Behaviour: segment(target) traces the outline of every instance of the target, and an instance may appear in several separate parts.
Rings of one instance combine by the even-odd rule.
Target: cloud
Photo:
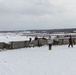
[[[3,0],[5,1],[0,2],[0,12],[3,13],[11,13],[18,14],[31,15],[44,15],[51,14],[58,13],[59,10],[59,14],[61,12],[62,8],[60,7],[55,6],[48,0],[11,0],[13,1],[7,0]]]
[[[76,1],[74,0],[0,0],[0,25],[3,29],[3,26],[8,29],[15,29],[15,27],[19,27],[17,28],[21,29],[19,28],[24,29],[24,28],[27,29],[30,27],[30,29],[41,28],[55,28],[64,27],[68,27],[69,24],[71,26],[69,27],[75,26],[76,22],[75,23],[76,17]]]

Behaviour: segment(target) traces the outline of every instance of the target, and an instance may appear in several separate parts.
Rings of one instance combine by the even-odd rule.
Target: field
[[[64,46],[54,46],[53,45],[52,50],[48,50],[48,46],[39,47],[31,48],[27,48],[12,50],[0,50],[0,75],[76,75],[76,49],[75,51],[76,47],[75,45],[74,48],[68,48],[67,45],[62,45]]]
[[[46,44],[45,46],[39,47],[24,48],[9,50],[3,49],[5,50],[0,49],[0,75],[76,75],[76,48],[75,44],[73,48],[69,47],[71,48],[68,48],[68,45],[56,45],[52,47],[52,50],[48,50],[48,46]],[[13,41],[18,40],[26,40],[24,39],[28,40],[28,37],[22,36],[0,36],[0,41],[6,42],[6,43],[13,40]]]

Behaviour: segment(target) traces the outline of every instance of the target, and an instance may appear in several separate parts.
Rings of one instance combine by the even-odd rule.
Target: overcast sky
[[[76,0],[0,0],[0,31],[5,30],[21,30],[36,29],[51,29],[66,28],[76,28]]]

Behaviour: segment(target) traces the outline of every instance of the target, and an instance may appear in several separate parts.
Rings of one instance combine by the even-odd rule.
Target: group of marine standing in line
[[[53,40],[51,36],[49,34],[49,37],[47,41],[48,42],[49,50],[53,50],[52,49]],[[70,34],[69,43],[68,47],[71,47],[69,46],[73,47],[73,40]]]

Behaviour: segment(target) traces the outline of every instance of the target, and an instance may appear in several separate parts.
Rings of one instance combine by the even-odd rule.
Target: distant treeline
[[[76,28],[70,28],[66,29],[53,29],[41,30],[30,30],[28,31],[39,33],[45,33],[43,32],[50,33],[55,33],[59,32],[70,33],[74,33],[72,32],[76,31]]]
[[[35,29],[33,30],[20,30],[8,31],[0,31],[0,33],[10,33],[8,32],[15,33],[27,31],[39,33],[45,33],[43,32],[48,33],[56,33],[60,32],[69,33],[73,33],[75,31],[76,33],[76,28],[69,28],[67,29],[48,29],[38,30],[40,29],[36,30]]]

